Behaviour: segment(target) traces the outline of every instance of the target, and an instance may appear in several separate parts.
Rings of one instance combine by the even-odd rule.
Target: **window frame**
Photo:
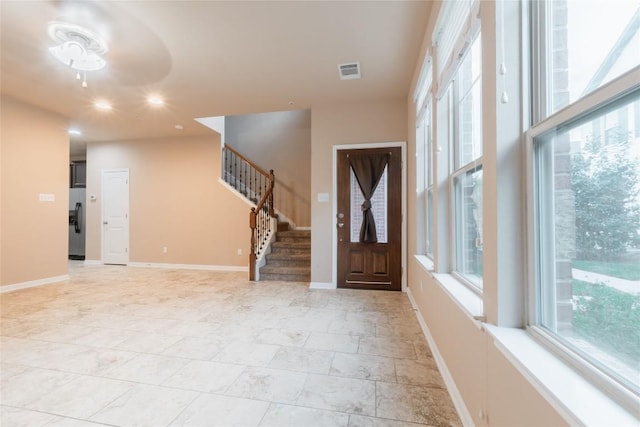
[[[466,93],[459,96],[460,89],[457,78],[462,64],[472,54],[474,42],[480,43],[480,58],[482,62],[482,37],[480,25],[474,27],[473,33],[465,36],[468,42],[464,51],[459,54],[456,69],[452,71],[451,77],[446,86],[446,91],[442,96],[449,96],[449,144],[452,155],[449,162],[449,210],[452,220],[450,228],[450,236],[452,244],[450,246],[450,269],[453,276],[476,294],[482,297],[483,289],[483,279],[481,275],[480,286],[468,278],[458,268],[458,253],[460,246],[457,233],[458,213],[456,206],[456,192],[455,183],[458,178],[472,171],[483,170],[483,159],[482,155],[464,164],[460,164],[461,156],[460,105],[463,98],[472,91],[475,84],[480,84],[481,107],[482,105],[482,65],[480,74]],[[481,108],[480,117],[481,123],[483,114]]]
[[[421,119],[424,131],[424,168],[425,172],[424,177],[424,196],[425,232],[425,254],[429,259],[433,260],[434,256],[434,244],[430,236],[433,236],[433,207],[434,181],[433,142],[432,105],[431,92],[429,92],[428,99],[425,106],[424,113]],[[429,196],[431,194],[431,203]]]
[[[608,394],[617,402],[636,415],[640,415],[639,396],[595,363],[582,355],[565,342],[561,336],[549,330],[541,324],[541,301],[544,297],[543,281],[555,281],[553,268],[545,268],[543,257],[555,258],[553,226],[549,226],[553,221],[553,196],[546,197],[540,202],[536,198],[540,185],[545,186],[551,185],[541,181],[553,179],[549,176],[540,176],[536,169],[543,162],[550,162],[549,149],[544,157],[537,156],[536,140],[555,130],[570,126],[572,127],[598,113],[607,111],[630,95],[640,90],[640,65],[547,117],[525,131],[526,179],[527,264],[527,330],[534,338]],[[545,203],[552,206],[540,208],[540,203]],[[541,228],[544,228],[545,236],[541,236]]]
[[[433,158],[432,106],[433,72],[433,61],[429,49],[425,56],[413,97],[416,110],[416,132],[421,132],[420,136],[415,139],[421,143],[417,149],[416,158],[417,156],[416,168],[418,191],[423,193],[422,197],[424,198],[418,211],[424,228],[421,233],[423,249],[421,252],[432,261],[434,257],[433,244],[429,239],[429,227],[433,225],[429,218],[430,205],[428,196],[429,192],[433,192],[434,181]]]

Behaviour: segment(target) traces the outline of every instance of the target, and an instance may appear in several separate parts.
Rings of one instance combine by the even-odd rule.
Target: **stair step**
[[[290,260],[291,261],[305,261],[303,260],[309,261],[311,260],[311,256],[310,252],[302,252],[289,254],[281,253],[275,253],[271,253],[266,255],[267,262],[274,261]]]
[[[261,268],[261,272],[270,273],[279,273],[288,275],[291,274],[305,274],[310,273],[310,267],[299,267],[279,268],[275,268],[266,264],[265,266]]]
[[[289,251],[310,251],[311,247],[311,242],[289,242],[275,241],[271,245],[272,252]]]
[[[260,280],[296,281],[310,281],[310,267],[279,267],[267,265],[260,269]]]
[[[292,235],[308,237],[310,238],[311,234],[311,230],[292,229],[294,230],[287,230],[279,231],[278,233],[282,235]]]
[[[285,246],[287,245],[305,247],[310,247],[311,243],[310,239],[300,239],[302,240],[292,241],[280,241],[276,240],[276,241],[272,243],[278,246]]]
[[[288,222],[284,222],[278,221],[277,226],[277,232],[281,232],[288,231],[289,229],[289,224]]]
[[[279,238],[290,238],[309,239],[311,238],[311,234],[309,230],[287,230],[285,231],[278,231],[275,235]]]
[[[310,260],[303,261],[281,260],[270,260],[267,265],[278,268],[279,270],[291,267],[295,267],[310,268]],[[263,271],[264,267],[262,267],[261,272]]]
[[[310,254],[285,254],[280,253],[276,254],[268,254],[266,257],[266,265],[269,266],[281,268],[294,267],[303,267],[310,268],[311,260]]]
[[[300,242],[298,243],[310,242],[310,241],[309,237],[305,236],[293,235],[282,235],[282,233],[277,233],[276,236],[276,241],[279,242]]]
[[[266,265],[260,268],[260,280],[299,282],[306,282],[310,281],[311,273],[311,234],[310,230],[293,230],[289,229],[290,225],[285,222],[278,222],[278,227],[276,235],[276,241],[271,244],[271,253],[266,255]]]
[[[298,282],[310,282],[310,274],[306,275],[286,275],[274,273],[274,274],[269,273],[263,274],[261,271],[260,276],[260,281],[275,281]]]
[[[288,256],[295,255],[302,255],[309,254],[310,256],[310,250],[308,249],[283,248],[273,248],[273,245],[272,247],[271,254],[275,255],[275,254]]]

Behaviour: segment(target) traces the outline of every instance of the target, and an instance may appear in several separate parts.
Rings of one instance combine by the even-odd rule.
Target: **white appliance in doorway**
[[[78,260],[85,260],[85,236],[86,212],[85,208],[86,204],[86,188],[70,188],[69,193],[69,242],[68,253],[69,259]]]

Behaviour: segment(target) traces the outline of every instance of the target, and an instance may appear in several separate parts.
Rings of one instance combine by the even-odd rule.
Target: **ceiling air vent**
[[[338,66],[340,78],[342,80],[357,79],[361,78],[360,67],[359,62],[352,62],[354,63],[339,64]]]

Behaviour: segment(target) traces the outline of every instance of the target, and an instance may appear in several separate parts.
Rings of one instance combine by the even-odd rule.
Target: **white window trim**
[[[433,246],[433,242],[429,242],[429,227],[433,225],[433,218],[429,221],[429,211],[430,205],[433,205],[433,196],[431,203],[429,203],[429,193],[434,194],[434,184],[435,180],[434,173],[434,160],[433,115],[433,106],[431,89],[429,90],[425,104],[423,126],[425,126],[424,151],[424,166],[425,171],[424,182],[424,205],[425,227],[424,231],[425,247],[424,253],[426,257],[432,260],[434,255]],[[433,217],[433,209],[432,214]]]
[[[451,275],[479,296],[482,296],[483,292],[483,288],[474,283],[470,280],[461,272],[458,269],[457,263],[458,259],[456,252],[458,248],[458,244],[456,232],[455,230],[457,223],[455,204],[456,199],[455,194],[455,179],[464,175],[471,171],[478,170],[483,170],[482,157],[480,157],[453,172],[450,176],[449,182],[450,202],[450,214],[452,219],[451,236],[451,241],[453,242],[450,248],[451,250]]]
[[[433,208],[435,196],[434,185],[432,184],[426,188],[425,193],[425,198],[426,212],[425,210],[426,222],[425,233],[426,239],[425,256],[432,261],[434,256],[434,242],[433,236],[435,235],[435,231],[433,228],[434,218],[433,220],[434,212]],[[431,240],[429,238],[429,229],[430,225],[432,227]],[[431,213],[431,220],[429,220],[429,210],[430,206],[432,210]],[[431,202],[429,202],[429,195],[431,192]]]
[[[450,246],[450,257],[451,275],[475,293],[481,296],[483,292],[483,287],[479,286],[464,276],[464,274],[458,270],[457,261],[457,256],[458,242],[456,239],[456,224],[457,222],[455,204],[456,200],[455,193],[455,182],[456,178],[467,173],[471,170],[483,168],[483,155],[463,165],[458,166],[460,153],[460,140],[459,121],[460,115],[459,110],[461,98],[458,95],[458,88],[453,78],[459,67],[458,67],[467,57],[472,52],[467,52],[467,47],[471,47],[478,37],[481,37],[479,21],[473,34],[465,47],[465,51],[460,53],[456,66],[450,80],[447,84],[447,90],[451,85],[451,95],[449,109],[450,119],[450,127],[453,131],[449,135],[450,152],[453,154],[450,158],[449,171],[449,213],[452,220],[450,226],[450,239],[452,243]],[[482,71],[476,82],[482,85]]]
[[[424,229],[422,233],[422,239],[424,239],[424,243],[418,245],[419,251],[424,253],[426,257],[433,259],[433,248],[429,253],[427,244],[428,238],[428,189],[433,190],[433,135],[432,131],[433,111],[432,91],[433,83],[433,62],[430,49],[427,49],[418,80],[414,91],[413,100],[416,110],[416,129],[422,129],[423,134],[421,139],[422,143],[422,157],[416,153],[417,160],[416,169],[417,173],[422,173],[422,184],[419,189],[423,194],[424,200],[422,205],[424,212],[419,211],[423,219]],[[431,141],[427,145],[427,137],[430,137]],[[429,130],[429,135],[426,134],[427,125]],[[431,144],[431,153],[428,149]],[[424,245],[424,250],[419,249]]]
[[[433,61],[429,49],[427,52],[421,69],[419,78],[414,93],[413,99],[416,109],[416,117],[420,117],[424,114],[431,97],[431,92],[433,85]]]
[[[535,95],[527,93],[530,96],[531,106],[529,121],[533,126],[549,115],[550,109],[548,95],[548,80],[547,75],[548,65],[548,59],[546,53],[549,40],[544,26],[548,18],[548,3],[545,1],[529,1],[528,19],[529,33],[536,35],[534,36],[529,35],[530,39],[528,48],[532,50],[528,56],[528,49],[522,49],[526,58],[522,61],[529,66],[529,70],[531,77],[529,82],[534,82],[537,86]],[[533,85],[527,86],[533,90]]]
[[[527,210],[527,258],[528,298],[527,329],[532,336],[561,359],[580,372],[590,381],[605,391],[628,410],[640,419],[640,398],[561,342],[539,325],[538,307],[539,291],[537,284],[540,279],[539,259],[536,255],[537,223],[539,219],[536,211],[535,188],[535,155],[534,138],[568,123],[574,123],[590,113],[611,103],[640,88],[640,66],[631,70],[543,120],[526,132],[526,164]]]

